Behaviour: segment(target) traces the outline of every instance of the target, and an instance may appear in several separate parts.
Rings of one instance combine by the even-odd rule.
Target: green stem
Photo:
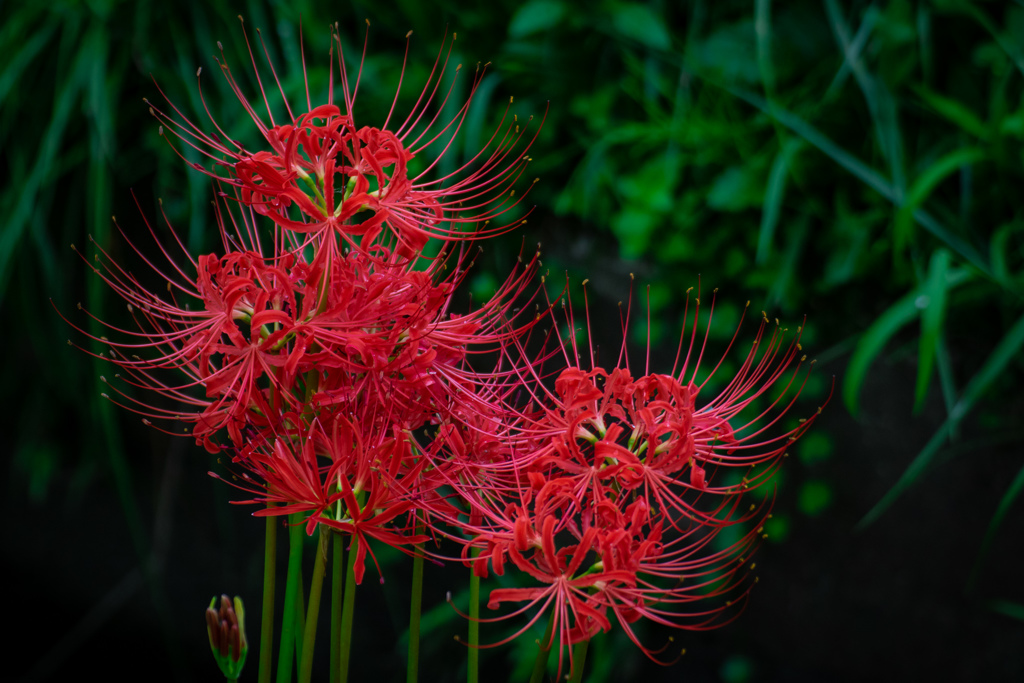
[[[347,683],[350,658],[352,629],[356,586],[354,574],[354,569],[357,553],[357,545],[360,541],[357,537],[353,537],[349,550],[349,557],[346,572],[346,579],[343,602],[338,683]]]
[[[479,614],[480,580],[471,567],[470,576],[470,594],[468,639],[467,683],[478,683],[479,679]],[[473,559],[479,555],[479,548],[473,547],[470,552]]]
[[[259,664],[258,679],[259,683],[270,683],[272,671],[272,650],[274,625],[276,568],[277,527],[280,519],[275,516],[267,516],[266,521],[264,579],[263,603],[262,607]],[[268,507],[273,506],[272,502]]]
[[[324,574],[325,574],[330,537],[328,531],[318,530],[319,543],[310,590],[308,608],[306,617],[299,679],[300,683],[310,683],[312,672],[314,649]]]
[[[302,517],[300,513],[293,513],[289,518],[289,553],[283,614],[282,630],[280,644],[277,683],[290,683],[293,669],[293,659],[295,651],[295,630],[299,585],[301,581],[302,549],[303,540]]]
[[[546,669],[552,642],[552,637],[555,613],[554,609],[552,609],[543,638],[538,643],[539,648],[534,667],[529,683],[542,683]]]
[[[334,532],[333,537],[334,556],[332,560],[331,617],[330,683],[337,683],[340,670],[341,626],[342,602],[344,574],[344,558],[343,535]]]
[[[295,658],[297,662],[301,660],[303,648],[303,640],[305,629],[305,605],[304,582],[301,573],[297,582],[295,606],[295,626],[294,630],[295,650]]]
[[[326,203],[323,195],[316,183],[312,178],[307,175],[303,176],[299,177],[312,189],[319,204],[322,209],[326,210]]]
[[[418,554],[413,557],[413,569],[410,608],[409,643],[407,669],[407,683],[417,683],[418,677],[418,666],[420,638],[420,627],[422,600],[423,576],[423,555]],[[416,532],[418,536],[422,532],[422,525],[418,525]],[[417,547],[417,551],[422,551],[421,547]]]
[[[585,666],[589,641],[589,639],[578,642],[574,646],[572,660],[572,669],[570,683],[581,683]]]

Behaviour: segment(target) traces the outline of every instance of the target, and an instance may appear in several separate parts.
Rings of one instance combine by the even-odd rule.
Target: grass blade
[[[976,7],[973,3],[961,0],[951,3],[954,10],[959,11],[972,17],[991,35],[1000,48],[1005,51],[1020,72],[1024,75],[1024,54],[1009,40],[1000,33],[997,26],[982,9]]]
[[[859,340],[848,365],[843,387],[844,404],[852,415],[857,415],[859,393],[869,367],[895,333],[917,316],[920,310],[918,299],[922,296],[922,291],[918,289],[905,295],[882,314],[864,333]],[[968,270],[959,269],[946,272],[946,293],[972,278]]]
[[[919,476],[923,473],[934,456],[945,443],[950,433],[950,421],[948,418],[934,434],[922,450],[910,464],[898,480],[886,493],[883,497],[858,523],[854,529],[862,530],[878,519],[899,496],[916,481]]]
[[[864,14],[861,25],[853,39],[844,46],[844,59],[839,70],[827,89],[823,101],[829,101],[834,97],[845,83],[851,71],[852,64],[859,62],[860,55],[863,50],[879,16],[879,12],[873,4]]]
[[[801,255],[807,240],[809,229],[809,222],[806,216],[800,216],[790,230],[791,236],[772,286],[767,295],[764,308],[770,309],[783,304],[786,300],[786,296],[793,283],[794,275],[797,271]]]
[[[767,261],[780,215],[782,203],[784,199],[786,182],[790,166],[794,157],[802,145],[799,141],[787,141],[783,145],[772,164],[767,182],[756,256],[756,263],[760,265]]]
[[[6,219],[4,229],[0,237],[0,300],[5,293],[11,259],[16,252],[23,232],[32,217],[37,195],[50,172],[62,145],[64,134],[72,114],[73,106],[87,80],[90,63],[89,55],[84,50],[79,53],[69,76],[58,90],[59,94],[53,110],[50,122],[38,151],[36,163],[25,181],[17,191],[18,200],[12,213]]]
[[[956,125],[966,132],[983,141],[987,141],[989,137],[989,128],[974,112],[960,102],[939,94],[922,85],[911,84],[911,89],[923,100],[925,104],[946,120]]]
[[[1024,605],[1004,600],[999,601],[993,601],[989,603],[989,608],[993,611],[1024,622]]]
[[[946,308],[947,276],[950,263],[950,253],[944,249],[938,249],[932,254],[928,278],[925,284],[923,296],[919,297],[918,304],[924,303],[921,317],[922,323],[918,359],[918,372],[915,393],[914,412],[920,412],[929,386]]]
[[[944,335],[940,333],[936,349],[936,360],[939,373],[941,387],[947,415],[951,414],[957,400],[955,381],[953,373],[952,362],[945,340]],[[951,439],[957,439],[957,432],[955,428],[951,432]]]
[[[967,385],[950,418],[959,421],[972,409],[979,398],[985,393],[989,386],[997,377],[1001,375],[1010,361],[1018,357],[1024,344],[1024,316],[1023,314],[1001,340],[980,369]]]
[[[851,415],[857,416],[859,408],[859,394],[870,365],[881,352],[888,341],[903,327],[911,322],[920,313],[916,302],[920,294],[915,290],[905,295],[878,317],[864,333],[859,340],[847,367],[843,388],[844,403]]]
[[[986,159],[987,155],[982,149],[975,147],[966,147],[951,152],[929,165],[916,179],[907,194],[905,202],[900,208],[895,219],[894,234],[894,251],[901,252],[911,241],[914,222],[914,213],[943,180],[963,167]]]
[[[765,113],[776,118],[784,125],[867,185],[899,207],[901,203],[900,194],[885,177],[842,148],[800,117],[776,105],[771,105],[755,93],[718,83],[720,88]],[[952,233],[923,209],[916,209],[912,213],[914,219],[930,233],[988,277],[996,280],[989,265],[981,253],[965,240]],[[1000,282],[1004,286],[1008,287],[1008,283]]]
[[[929,464],[955,426],[969,413],[994,380],[1003,373],[1010,361],[1019,356],[1024,343],[1024,315],[1022,315],[1002,339],[986,360],[981,368],[970,381],[950,415],[908,467],[901,477],[877,504],[858,522],[857,529],[863,529],[877,519],[908,487],[912,485]]]
[[[0,71],[0,102],[7,101],[8,94],[15,84],[23,71],[43,48],[48,45],[53,34],[58,26],[58,22],[49,22],[38,32],[33,34],[21,47],[17,54],[3,65],[2,71]]]
[[[933,82],[934,70],[934,58],[932,44],[931,13],[928,6],[922,3],[918,5],[916,16],[916,27],[918,39],[918,49],[920,54],[921,68],[924,81],[928,83]]]
[[[757,43],[757,57],[760,74],[767,97],[773,99],[775,91],[775,77],[771,54],[772,31],[771,26],[771,5],[770,0],[755,0],[755,32]]]
[[[978,250],[962,238],[952,233],[923,209],[916,209],[913,213],[915,221],[944,243],[966,261],[992,280],[1009,289],[1012,288],[1010,284],[999,280],[995,277],[989,264]]]
[[[761,97],[751,92],[725,85],[721,85],[725,91],[776,119],[799,136],[822,152],[831,159],[884,197],[895,203],[896,195],[890,183],[885,177],[839,146],[811,125],[798,116],[779,106],[771,106]]]
[[[889,162],[893,188],[896,194],[894,203],[901,204],[904,185],[901,136],[899,132],[896,102],[883,83],[873,77],[867,70],[859,54],[852,51],[850,33],[835,0],[826,0],[825,7],[834,33],[847,63],[861,90],[873,121],[879,146],[885,159]]]
[[[997,532],[1010,508],[1024,489],[1024,467],[1022,467],[1002,497],[989,523],[968,582],[968,590],[972,589],[975,585],[982,566]]]

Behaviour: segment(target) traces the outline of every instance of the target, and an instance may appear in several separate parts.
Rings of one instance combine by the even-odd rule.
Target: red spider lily
[[[103,338],[120,378],[132,386],[157,393],[183,405],[176,409],[159,408],[113,386],[113,391],[147,419],[173,419],[193,425],[192,434],[213,452],[219,449],[215,433],[225,427],[232,444],[241,445],[245,427],[280,431],[282,412],[302,412],[314,407],[338,409],[358,402],[392,406],[389,413],[407,429],[416,429],[473,394],[471,387],[488,376],[472,371],[467,354],[490,353],[537,322],[528,317],[517,332],[511,321],[526,317],[525,306],[513,313],[512,304],[527,304],[538,257],[513,271],[487,304],[468,314],[449,313],[452,295],[465,278],[468,266],[466,251],[449,259],[445,250],[422,271],[413,270],[411,262],[396,263],[386,248],[378,246],[373,256],[357,251],[335,257],[318,272],[299,251],[284,250],[280,233],[274,240],[276,253],[265,258],[246,211],[240,220],[222,207],[217,216],[224,244],[243,247],[220,256],[204,255],[181,267],[165,249],[164,253],[176,278],[167,277],[167,296],[153,293],[100,249],[94,269],[129,305],[139,329],[132,331],[109,326],[115,339]],[[166,370],[183,370],[187,380],[170,382],[162,378]]]
[[[233,189],[215,203],[223,248],[179,266],[165,249],[171,278],[147,261],[167,284],[168,295],[157,294],[103,253],[94,269],[127,303],[139,330],[112,329],[118,339],[102,338],[123,382],[180,403],[176,409],[154,407],[116,388],[121,399],[147,418],[180,419],[211,452],[223,447],[218,437],[225,431],[237,487],[247,492],[260,517],[302,513],[307,528],[350,535],[357,583],[363,580],[371,539],[405,550],[439,535],[462,543],[462,558],[479,577],[514,566],[531,585],[496,589],[490,593],[489,608],[512,610],[485,622],[528,614],[528,624],[495,645],[513,640],[547,614],[559,644],[559,673],[564,649],[618,623],[652,660],[659,652],[641,644],[632,625],[641,618],[680,629],[712,629],[736,617],[750,590],[748,559],[760,542],[772,499],[749,505],[748,490],[768,484],[790,445],[817,417],[778,429],[803,387],[800,337],[763,320],[742,365],[720,393],[706,401],[709,379],[723,366],[701,373],[708,335],[699,338],[700,298],[670,373],[633,375],[626,347],[627,309],[619,358],[609,367],[582,360],[571,305],[567,300],[568,338],[553,323],[550,333],[534,340],[534,329],[554,313],[550,300],[542,309],[530,293],[540,254],[519,263],[489,302],[466,314],[452,313],[453,300],[472,263],[469,241],[509,229],[489,226],[516,205],[513,187],[529,160],[519,143],[528,134],[506,115],[483,150],[453,174],[426,182],[437,160],[416,176],[409,173],[416,156],[436,144],[444,155],[462,124],[484,71],[477,71],[469,98],[450,121],[437,121],[453,90],[437,98],[452,46],[440,52],[426,87],[404,121],[395,128],[356,126],[354,115],[359,74],[351,87],[338,36],[332,32],[332,51],[337,46],[343,107],[330,100],[314,108],[307,92],[305,113],[296,116],[271,65],[290,123],[278,124],[260,81],[267,121],[253,109],[224,61],[221,70],[268,146],[254,151],[228,138],[211,115],[217,134],[206,134],[171,105],[174,116],[152,111],[177,138],[214,160],[211,168],[195,167]],[[429,238],[442,239],[441,251],[416,270]],[[740,538],[721,548],[721,531],[738,526]],[[259,216],[269,218],[270,236],[255,227]],[[183,373],[185,380],[164,381],[165,370]]]
[[[643,497],[624,495],[591,501],[577,497],[577,482],[570,477],[548,478],[531,467],[528,485],[516,491],[468,493],[461,489],[475,512],[460,524],[467,537],[466,547],[475,546],[483,550],[475,560],[463,555],[477,573],[486,577],[488,564],[500,575],[510,562],[532,580],[533,587],[494,589],[487,605],[494,610],[504,603],[521,603],[508,614],[480,620],[494,623],[532,611],[530,619],[517,632],[488,646],[498,646],[520,636],[546,613],[553,622],[552,635],[562,647],[592,637],[598,630],[610,630],[609,611],[652,660],[658,652],[640,644],[630,625],[642,616],[662,624],[691,630],[719,627],[735,617],[751,585],[743,560],[755,550],[763,529],[757,526],[764,517],[764,507],[752,506],[750,510],[738,512],[739,498],[734,497],[715,525],[674,520],[666,510],[649,510]],[[723,528],[740,523],[750,527],[740,540],[723,550],[712,550],[711,544]],[[549,468],[550,477],[558,477],[557,468]]]
[[[387,430],[388,420],[367,410],[352,420],[338,414],[321,414],[310,424],[280,435],[271,442],[255,439],[239,450],[231,462],[243,472],[231,482],[240,489],[256,494],[255,498],[236,502],[243,504],[262,504],[268,506],[255,512],[254,516],[280,516],[299,512],[306,513],[307,533],[312,534],[317,525],[351,536],[356,557],[354,572],[357,583],[362,581],[370,538],[400,549],[426,541],[428,537],[414,532],[415,524],[398,524],[396,520],[404,515],[411,518],[417,495],[416,489],[425,461],[412,456],[410,435],[393,426]],[[300,416],[290,416],[297,422],[302,422]]]
[[[453,464],[448,480],[465,502],[465,515],[449,521],[461,529],[465,546],[483,550],[475,560],[462,555],[483,576],[489,566],[501,574],[509,561],[539,584],[534,587],[494,590],[489,606],[518,601],[522,606],[490,622],[533,611],[529,622],[514,638],[548,612],[562,647],[610,628],[609,611],[650,658],[659,653],[640,644],[631,624],[641,617],[676,628],[699,629],[718,627],[736,616],[750,588],[745,561],[759,544],[771,499],[750,505],[745,493],[768,482],[791,443],[811,425],[815,416],[776,436],[765,435],[792,406],[806,379],[797,381],[803,360],[798,335],[787,343],[784,330],[763,320],[744,362],[719,395],[701,406],[697,400],[708,379],[697,380],[707,338],[696,335],[700,310],[698,298],[687,354],[679,352],[673,374],[631,377],[624,346],[616,368],[581,369],[575,335],[562,343],[569,366],[549,382],[535,364],[521,364],[523,392],[533,407],[513,412],[504,462],[468,466],[460,439],[446,433]],[[747,529],[727,548],[711,548],[721,530],[738,524]],[[752,404],[762,396],[768,407],[755,413]],[[729,469],[739,469],[748,476],[730,481]],[[569,312],[568,329],[576,329]]]
[[[681,353],[687,334],[682,335],[672,375],[648,374],[633,380],[623,344],[619,366],[608,371],[600,367],[582,370],[575,335],[563,342],[569,367],[558,374],[552,393],[538,377],[529,378],[536,402],[546,406],[543,416],[531,418],[533,437],[547,444],[538,455],[538,465],[556,464],[561,472],[577,478],[577,494],[589,491],[598,499],[607,495],[609,486],[626,491],[641,489],[651,508],[666,508],[705,523],[714,523],[714,513],[702,512],[684,499],[684,494],[724,500],[769,481],[790,443],[807,430],[821,411],[789,430],[767,437],[793,406],[808,376],[799,379],[805,357],[797,334],[787,342],[785,330],[763,319],[740,368],[720,393],[699,408],[697,402],[700,393],[721,366],[721,360],[698,385],[697,381],[713,314],[709,314],[703,339],[699,338],[700,304],[698,297],[685,356]],[[749,474],[738,482],[711,480],[713,471],[720,468],[742,469]],[[746,415],[762,397],[771,401],[755,415]],[[739,325],[725,353],[736,343]],[[575,330],[570,313],[569,330]]]
[[[653,660],[659,652],[641,644],[630,625],[641,617],[666,625],[694,630],[718,627],[735,618],[753,582],[744,581],[749,568],[743,560],[755,550],[761,530],[751,528],[741,539],[724,550],[714,551],[709,547],[722,527],[694,524],[690,530],[671,540],[664,537],[664,519],[650,515],[642,498],[627,505],[607,500],[588,506],[576,498],[574,482],[568,478],[545,480],[531,476],[535,489],[520,490],[521,501],[502,509],[481,509],[477,517],[487,521],[463,523],[466,533],[479,532],[471,543],[485,549],[473,562],[476,573],[486,575],[486,565],[491,563],[496,573],[504,573],[506,558],[535,585],[531,587],[493,589],[487,605],[494,610],[506,603],[519,603],[509,614],[479,620],[493,623],[531,612],[529,620],[517,632],[484,647],[498,646],[515,639],[547,614],[552,624],[552,641],[560,644],[559,673],[566,647],[611,628],[610,616],[614,616],[633,641]],[[751,518],[746,515],[734,517],[735,524]],[[709,604],[719,597],[725,602]]]
[[[526,153],[535,135],[520,146],[528,131],[506,113],[483,149],[452,173],[433,180],[425,179],[458,134],[486,68],[476,70],[467,100],[450,121],[438,121],[454,89],[454,80],[437,103],[454,40],[441,50],[420,96],[401,124],[389,129],[401,89],[401,77],[389,115],[380,127],[356,126],[354,112],[363,62],[352,83],[346,67],[340,37],[332,31],[331,82],[327,103],[313,107],[305,71],[307,112],[296,117],[267,54],[268,63],[290,123],[278,124],[256,68],[267,121],[249,105],[249,99],[233,76],[222,53],[219,63],[228,83],[270,148],[252,151],[228,137],[211,115],[209,120],[218,133],[205,133],[168,102],[176,118],[151,105],[153,113],[172,133],[213,161],[211,169],[195,163],[193,167],[239,189],[239,200],[289,231],[311,235],[338,234],[350,245],[368,251],[381,240],[395,239],[394,253],[406,259],[417,255],[431,236],[445,240],[473,239],[501,233],[519,223],[516,219],[501,227],[488,224],[504,215],[526,195],[515,198],[514,186],[529,159]],[[417,175],[410,175],[408,162],[431,147],[440,150],[432,164]],[[337,47],[343,110],[334,103],[333,48]],[[257,61],[246,36],[254,69]],[[427,113],[436,106],[438,114]]]
[[[411,533],[412,521],[445,504],[424,472],[426,459],[410,456],[415,443],[411,433],[427,422],[475,414],[490,400],[476,387],[486,387],[502,374],[477,373],[469,364],[469,355],[497,349],[528,332],[540,319],[532,314],[517,328],[512,324],[530,308],[512,309],[512,303],[527,303],[537,257],[513,272],[486,305],[464,315],[449,313],[452,295],[467,274],[466,251],[450,259],[443,253],[420,272],[391,259],[386,248],[378,247],[373,257],[356,250],[332,260],[317,274],[301,252],[281,250],[271,257],[261,257],[244,211],[240,225],[229,211],[218,213],[224,243],[245,247],[222,256],[204,255],[182,268],[164,251],[177,277],[167,286],[178,296],[158,297],[105,255],[94,268],[135,310],[138,331],[112,329],[129,341],[103,339],[125,382],[186,403],[176,410],[154,408],[119,391],[147,417],[167,417],[195,424],[192,433],[212,451],[220,449],[214,433],[226,426],[235,466],[243,472],[241,487],[258,495],[249,502],[278,504],[257,515],[306,513],[309,531],[319,524],[354,536],[360,579],[370,537],[398,547],[421,542],[428,537]],[[182,370],[189,379],[173,386],[158,379],[164,370]],[[205,398],[193,398],[190,391],[202,386]],[[147,359],[133,352],[151,351]],[[180,303],[181,295],[197,304]]]
[[[266,424],[269,406],[265,394],[255,388],[258,377],[269,376],[281,387],[276,370],[288,362],[278,347],[280,336],[272,338],[268,328],[279,325],[289,309],[293,310],[301,276],[297,262],[289,253],[269,260],[256,253],[250,224],[243,220],[228,227],[221,212],[217,217],[224,243],[243,246],[219,258],[209,255],[193,259],[174,235],[188,262],[184,267],[156,240],[174,275],[168,275],[136,248],[137,252],[167,285],[165,296],[151,291],[129,271],[120,266],[97,244],[96,265],[85,263],[125,300],[138,329],[127,330],[99,321],[121,339],[98,338],[108,346],[109,359],[122,371],[115,376],[128,384],[166,397],[183,406],[176,410],[153,406],[111,386],[135,412],[147,418],[179,420],[196,425],[195,433],[212,451],[218,449],[208,435],[226,425],[236,441],[251,414],[260,416],[256,421]],[[188,380],[171,384],[160,378],[166,370],[184,371]],[[182,296],[199,303],[198,308],[178,301]],[[202,386],[207,397],[197,398],[193,391]],[[143,358],[139,353],[155,352],[155,357]],[[246,413],[254,405],[256,413]]]
[[[403,268],[381,269],[373,259],[365,259],[360,252],[351,252],[349,260],[363,260],[370,275],[354,287],[360,296],[353,296],[349,310],[343,315],[327,310],[322,325],[327,331],[319,344],[324,350],[317,362],[322,374],[319,391],[309,401],[316,406],[335,406],[356,400],[390,406],[392,415],[401,415],[404,428],[412,430],[451,412],[464,402],[478,400],[472,387],[491,378],[491,374],[475,372],[468,361],[472,355],[492,353],[511,338],[524,333],[538,322],[526,316],[524,306],[513,312],[513,304],[530,302],[529,289],[536,265],[536,256],[524,268],[513,271],[487,304],[468,314],[448,313],[452,295],[467,273],[460,257],[448,277],[441,280],[448,264],[436,258],[425,272]],[[525,318],[517,327],[513,322]]]
[[[526,488],[519,492],[524,496],[518,504],[510,502],[504,509],[479,507],[464,527],[466,533],[477,533],[473,545],[486,545],[486,549],[473,563],[475,573],[487,576],[486,564],[491,563],[498,574],[503,574],[506,555],[516,567],[542,586],[534,588],[504,588],[491,590],[488,607],[495,610],[504,602],[521,602],[526,603],[509,614],[494,618],[481,618],[481,622],[495,622],[536,610],[521,629],[501,640],[481,647],[496,647],[517,638],[549,611],[552,615],[552,637],[564,645],[588,639],[599,629],[608,630],[611,625],[605,615],[605,607],[595,602],[591,590],[605,582],[630,581],[628,572],[606,571],[593,565],[591,556],[597,529],[589,529],[574,543],[556,546],[555,535],[566,530],[566,517],[562,516],[564,499],[572,496],[570,482],[554,481],[543,486],[535,496]],[[560,647],[559,678],[562,666],[562,655]]]

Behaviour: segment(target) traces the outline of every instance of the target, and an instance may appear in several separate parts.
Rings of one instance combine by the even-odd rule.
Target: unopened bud
[[[237,680],[244,665],[248,650],[248,646],[244,626],[244,608],[241,599],[236,596],[233,601],[226,595],[221,595],[220,608],[216,610],[217,598],[213,598],[206,612],[207,630],[212,653],[226,679],[232,681]]]

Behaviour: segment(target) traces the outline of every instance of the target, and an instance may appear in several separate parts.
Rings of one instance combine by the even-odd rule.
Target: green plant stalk
[[[302,523],[301,514],[293,513],[289,518],[289,553],[284,604],[277,677],[277,683],[290,683],[293,669],[293,658],[295,654],[295,633],[298,593],[301,580],[302,548]]]
[[[413,559],[413,568],[410,607],[409,640],[407,671],[407,683],[418,683],[418,666],[420,638],[420,627],[422,602],[423,572],[424,568],[422,555],[416,554]],[[418,525],[416,532],[418,536],[422,531],[422,526]]]
[[[292,631],[295,635],[295,655],[296,667],[302,658],[302,637],[306,630],[306,610],[303,606],[306,602],[305,588],[302,582],[302,573],[300,570],[298,585],[295,590],[295,629]]]
[[[347,683],[351,649],[351,640],[356,586],[354,574],[354,567],[356,559],[356,544],[360,541],[353,536],[349,551],[349,557],[347,565],[343,603],[341,627],[340,652],[338,675],[338,683]]]
[[[328,547],[330,540],[329,532],[318,531],[319,541],[313,576],[311,582],[308,606],[304,632],[299,679],[300,683],[310,683],[312,674],[313,658],[323,581],[327,563]]]
[[[470,574],[470,599],[469,612],[467,678],[468,683],[479,683],[479,614],[480,580],[471,567]],[[475,559],[479,554],[479,548],[473,547],[470,552],[471,557]]]
[[[542,683],[546,669],[552,642],[552,637],[555,613],[556,612],[552,609],[543,638],[538,643],[539,648],[530,680],[530,683]]]
[[[333,533],[333,546],[331,600],[331,635],[330,658],[330,683],[337,683],[340,671],[341,627],[342,603],[344,576],[344,557],[343,536],[338,533]]]
[[[589,639],[576,643],[573,648],[572,665],[572,670],[570,683],[581,683],[583,676],[583,671],[585,667],[588,647],[589,643]]]
[[[295,656],[296,662],[300,661],[302,656],[303,639],[305,628],[305,610],[303,606],[305,603],[304,584],[301,571],[297,580],[296,597],[294,606],[295,614],[295,626],[293,630],[295,645]]]
[[[276,516],[267,516],[266,522],[264,578],[263,603],[262,607],[258,679],[259,683],[270,683],[272,672],[272,653],[274,627],[276,568],[277,527],[279,520]],[[268,505],[273,507],[273,502]]]

